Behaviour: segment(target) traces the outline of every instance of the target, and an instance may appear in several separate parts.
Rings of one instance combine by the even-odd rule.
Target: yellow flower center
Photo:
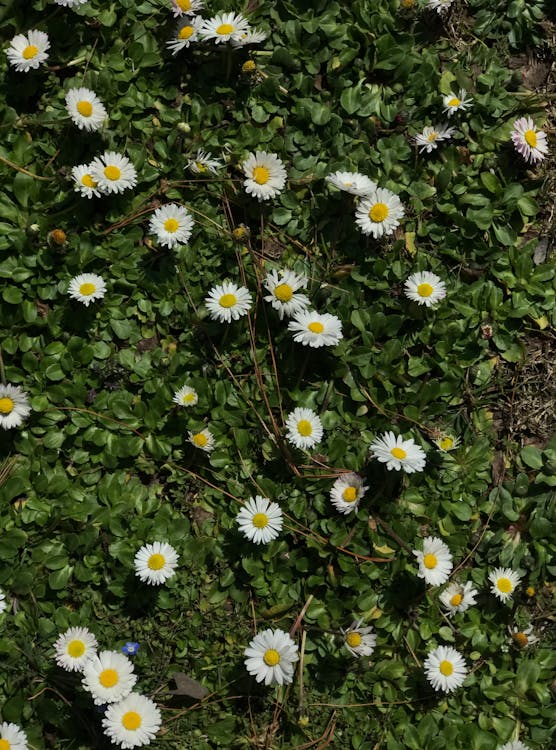
[[[0,398],[0,414],[10,414],[14,407],[14,401],[10,398],[5,396],[5,397]]]
[[[185,26],[179,31],[178,38],[182,40],[187,40],[194,32],[194,27],[189,25]]]
[[[391,449],[391,453],[393,457],[399,460],[404,460],[407,456],[407,452],[403,449],[397,446]]]
[[[439,669],[442,675],[447,676],[445,677],[451,676],[454,670],[452,663],[448,661],[445,660],[440,662]]]
[[[264,655],[263,659],[267,666],[276,666],[280,661],[280,656],[279,652],[274,649],[267,649]]]
[[[7,739],[1,738],[0,741],[0,750],[10,750],[11,746],[11,744]]]
[[[265,528],[268,524],[268,516],[263,513],[257,513],[252,517],[252,522],[255,527],[260,529]]]
[[[165,231],[169,232],[170,233],[174,233],[178,230],[179,226],[180,226],[178,221],[174,218],[170,218],[165,221],[163,226],[164,226]]]
[[[461,104],[461,100],[459,98],[455,97],[454,97],[450,99],[447,104],[451,107],[457,107]]]
[[[234,26],[233,25],[228,23],[226,23],[219,25],[216,29],[216,33],[220,35],[227,35],[231,34],[234,30]]]
[[[85,296],[89,296],[95,292],[96,288],[95,284],[88,282],[80,285],[79,290],[81,295]]]
[[[256,183],[260,185],[265,185],[268,181],[270,176],[270,172],[266,167],[262,166],[256,166],[253,170],[252,176]]]
[[[134,711],[127,711],[122,717],[121,721],[124,728],[131,731],[136,730],[141,726],[142,722],[140,714]]]
[[[29,45],[23,50],[22,54],[23,58],[27,60],[31,59],[35,57],[39,51],[38,47],[34,45]]]
[[[422,297],[430,297],[434,290],[430,284],[426,283],[422,283],[418,285],[417,290],[418,295]]]
[[[208,441],[207,437],[202,433],[197,433],[199,434],[195,434],[192,438],[192,442],[193,442],[195,446],[202,448],[206,446]]]
[[[500,577],[497,582],[497,588],[503,593],[510,593],[513,587],[512,583],[509,578],[504,577]]]
[[[438,561],[436,556],[434,554],[430,553],[425,555],[423,559],[423,563],[427,569],[434,569],[437,565]]]
[[[403,8],[411,8],[414,6],[415,0],[401,0],[401,4]]]
[[[207,171],[207,167],[201,162],[196,160],[195,165],[197,169],[200,173],[203,173]]]
[[[529,586],[526,590],[525,592],[528,597],[534,597],[536,592],[535,593],[535,588],[531,586]]]
[[[433,131],[428,135],[428,139],[426,139],[430,142],[433,142],[437,139],[438,135],[438,133]]]
[[[109,668],[102,671],[99,675],[99,681],[103,687],[109,688],[113,687],[118,683],[119,679],[118,672],[114,669]]]
[[[183,404],[187,404],[192,403],[195,399],[195,394],[193,393],[186,393],[182,398],[182,402]]]
[[[252,60],[246,60],[242,66],[242,71],[245,73],[250,73],[254,72],[257,68],[256,63]]]
[[[537,143],[537,136],[534,130],[528,129],[524,134],[524,138],[528,145],[533,148],[536,147]]]
[[[313,430],[311,423],[307,420],[303,420],[305,419],[299,421],[297,426],[299,434],[305,437],[311,435]]]
[[[456,594],[452,596],[450,600],[450,604],[454,607],[456,607],[460,605],[462,601],[463,598],[461,594]]]
[[[117,166],[109,165],[104,168],[104,174],[107,179],[113,181],[119,180],[121,176],[121,170]]]
[[[97,187],[97,183],[93,180],[90,174],[84,174],[81,179],[81,183],[85,186],[91,188],[95,188]]]
[[[277,298],[278,299],[283,302],[288,302],[292,299],[293,295],[293,290],[291,286],[287,284],[283,283],[278,285],[275,289],[274,293]]]
[[[359,647],[362,641],[362,637],[360,633],[354,631],[348,633],[346,637],[346,641],[349,646],[353,648]]]
[[[344,501],[350,503],[355,501],[357,497],[357,490],[354,486],[349,486],[343,491],[342,496]]]
[[[68,655],[74,658],[79,658],[84,654],[85,650],[85,644],[80,640],[73,640],[68,644],[67,651]]]
[[[179,8],[183,11],[187,11],[191,9],[191,0],[176,0],[176,2]]]
[[[90,117],[93,111],[93,106],[89,101],[84,100],[77,102],[77,109],[80,114],[85,117]]]
[[[450,451],[454,446],[454,440],[452,437],[446,436],[442,438],[441,438],[439,442],[439,447],[444,451]]]
[[[389,213],[388,207],[385,203],[378,202],[372,206],[369,212],[369,216],[372,221],[378,223],[383,222],[387,217]]]
[[[526,634],[522,632],[518,632],[513,634],[512,633],[512,637],[516,643],[517,643],[520,648],[525,648],[528,644],[528,638]]]
[[[313,333],[318,334],[322,333],[324,331],[324,327],[322,323],[316,321],[308,324],[308,326],[309,330]]]
[[[231,308],[237,303],[237,299],[235,295],[231,293],[221,295],[219,302],[220,306],[226,308]]]
[[[165,563],[165,558],[162,554],[156,553],[150,556],[147,562],[148,568],[152,570],[160,570],[164,567]]]

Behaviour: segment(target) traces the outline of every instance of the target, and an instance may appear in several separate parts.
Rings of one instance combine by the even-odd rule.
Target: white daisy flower
[[[0,724],[0,748],[7,750],[27,750],[28,746],[28,742],[26,734],[18,725],[8,722],[4,722]]]
[[[6,52],[10,64],[15,68],[17,72],[27,72],[31,69],[36,69],[49,58],[47,51],[50,47],[48,35],[44,32],[37,30],[31,30],[24,34],[18,34],[12,40],[9,47]]]
[[[285,186],[287,174],[283,163],[276,154],[272,154],[262,151],[256,151],[255,153],[251,153],[241,166],[246,178],[244,182],[244,186],[247,193],[256,197],[261,201],[273,198],[281,192]]]
[[[436,12],[440,14],[449,9],[452,4],[454,0],[427,0],[427,8],[431,10],[436,10]]]
[[[119,702],[108,706],[102,722],[104,732],[113,744],[125,749],[148,745],[153,740],[161,725],[161,713],[156,704],[145,696],[132,692]]]
[[[264,682],[267,686],[275,683],[279,685],[292,683],[294,669],[293,665],[299,658],[297,645],[288,634],[281,630],[266,629],[254,637],[245,651],[245,664],[248,672],[255,677],[257,682]]]
[[[443,97],[444,111],[450,118],[453,113],[459,110],[465,110],[472,106],[472,97],[467,98],[467,93],[464,89],[460,89],[457,96],[452,92]]]
[[[455,132],[455,128],[451,128],[446,124],[439,124],[441,125],[429,126],[425,126],[422,132],[416,135],[413,139],[414,143],[419,146],[419,151],[421,152],[425,151],[429,153],[438,147],[438,143],[444,140],[450,139]]]
[[[301,450],[312,448],[322,441],[323,433],[323,429],[321,421],[317,414],[312,409],[297,407],[287,417],[285,425],[287,430],[286,437],[290,443]]]
[[[235,518],[242,533],[250,540],[256,544],[267,543],[278,537],[281,530],[283,521],[280,506],[266,498],[257,495],[246,502],[244,506]]]
[[[107,116],[107,112],[101,101],[94,92],[86,88],[81,87],[70,89],[65,96],[66,108],[70,117],[79,129],[84,129],[88,131],[96,131],[102,126]]]
[[[194,157],[188,161],[186,168],[194,174],[205,174],[209,172],[216,174],[222,169],[224,165],[220,160],[213,158],[211,154],[200,149],[199,149]]]
[[[457,613],[466,611],[470,607],[476,604],[475,597],[479,594],[470,581],[464,584],[454,583],[449,584],[444,591],[440,594],[439,599],[443,606],[447,611],[448,617]]]
[[[198,432],[188,432],[188,439],[191,444],[203,451],[209,453],[214,449],[214,444],[215,442],[213,434],[206,428]]]
[[[296,293],[300,289],[305,288],[308,282],[307,277],[296,273],[290,270],[280,270],[282,271],[270,270],[263,284],[270,294],[264,297],[265,301],[270,302],[273,308],[278,311],[279,317],[281,321],[285,316],[291,316],[305,309],[310,303],[309,297],[302,293]]]
[[[540,639],[534,634],[532,625],[529,625],[526,629],[521,629],[516,626],[513,627],[509,626],[508,629],[513,642],[514,642],[519,649],[524,649],[539,642]]]
[[[173,402],[181,406],[188,407],[197,405],[198,399],[198,395],[195,389],[189,386],[185,385],[175,392],[173,399]]]
[[[385,189],[377,188],[377,190],[359,202],[356,212],[356,223],[363,234],[372,236],[376,238],[391,234],[399,225],[399,221],[406,213],[397,195]]]
[[[80,5],[84,4],[89,1],[87,0],[54,0],[55,3],[61,6],[68,7],[77,7]]]
[[[361,627],[363,619],[353,622],[348,631],[342,631],[345,639],[344,643],[351,654],[357,657],[362,656],[371,656],[375,648],[376,642],[376,636],[373,631],[373,627]]]
[[[100,157],[96,157],[90,165],[92,179],[97,182],[100,190],[106,193],[120,193],[127,189],[136,185],[137,181],[137,174],[135,169],[128,158],[116,152],[111,151],[107,151]]]
[[[511,134],[511,138],[516,150],[524,159],[530,163],[534,163],[544,160],[548,152],[547,136],[544,131],[538,129],[533,120],[529,117],[522,117],[515,121],[513,129]]]
[[[5,595],[1,590],[0,593],[0,614],[1,614],[6,611],[7,607],[7,603],[6,600]]]
[[[184,48],[188,48],[192,42],[200,41],[200,29],[204,20],[199,15],[191,18],[187,18],[179,25],[174,39],[167,42],[167,47],[171,50],[173,55],[175,55]]]
[[[55,661],[59,666],[68,671],[83,671],[84,666],[89,659],[96,655],[96,651],[98,644],[95,636],[88,629],[79,627],[72,627],[59,636],[54,644],[55,652]]]
[[[467,672],[467,666],[461,654],[453,648],[448,646],[441,646],[428,653],[424,666],[427,678],[432,686],[437,691],[452,692],[464,682]]]
[[[366,176],[358,172],[342,171],[337,171],[326,176],[327,182],[340,190],[357,196],[366,197],[374,193],[377,189],[377,184]]]
[[[71,279],[68,288],[68,293],[70,297],[79,301],[88,307],[91,302],[104,297],[107,288],[103,278],[97,275],[88,273],[83,273]]]
[[[178,564],[179,557],[175,549],[169,543],[156,541],[152,543],[144,545],[137,551],[134,560],[135,571],[140,580],[150,585],[161,585],[175,575],[175,570]]]
[[[190,14],[190,15],[195,14],[204,8],[204,0],[171,0],[172,3],[174,16],[178,16]]]
[[[402,469],[407,473],[411,473],[422,471],[425,465],[426,460],[426,456],[423,450],[420,446],[416,445],[412,438],[405,440],[400,436],[395,436],[393,432],[389,431],[374,439],[370,446],[371,455],[387,465],[388,471],[393,469],[398,471]]]
[[[441,585],[447,581],[452,570],[453,566],[453,559],[449,549],[445,543],[439,538],[429,536],[424,539],[423,544],[423,550],[412,550],[419,564],[418,577],[426,579],[424,581],[432,586],[437,586]]]
[[[344,514],[348,514],[357,510],[360,501],[369,487],[363,484],[363,479],[357,474],[353,472],[349,472],[344,474],[337,478],[330,491],[330,498],[332,503],[338,511]]]
[[[172,248],[177,244],[186,245],[191,236],[194,223],[193,219],[187,208],[174,204],[168,204],[156,209],[149,223],[149,233],[156,235],[159,243],[167,247]]]
[[[74,181],[74,187],[75,191],[80,193],[83,197],[91,198],[94,196],[98,197],[102,194],[97,182],[92,178],[91,171],[91,164],[85,165],[77,165],[72,168],[72,174]]]
[[[446,433],[447,434],[442,434],[437,438],[433,440],[435,444],[440,452],[449,452],[456,449],[459,445],[461,441],[459,437],[451,435]]]
[[[343,338],[341,321],[337,317],[327,313],[321,314],[314,311],[301,310],[293,315],[288,325],[288,330],[294,334],[294,341],[313,348],[325,346],[335,346]]]
[[[11,429],[15,427],[19,427],[30,413],[31,409],[27,393],[22,390],[19,386],[14,386],[9,383],[5,384],[0,383],[0,426],[4,429]]]
[[[232,282],[226,281],[219,285],[213,287],[210,291],[205,301],[206,306],[212,319],[220,322],[224,322],[228,323],[245,315],[249,312],[252,304],[252,297],[248,290],[244,287],[238,286]]]
[[[266,40],[268,34],[258,29],[249,28],[232,38],[231,43],[233,47],[240,48],[254,44],[258,44]]]
[[[519,740],[515,740],[504,744],[503,746],[499,746],[498,750],[529,750],[531,749]]]
[[[213,39],[217,45],[222,42],[233,41],[241,38],[241,34],[249,30],[249,23],[241,14],[232,12],[218,14],[210,19],[205,19],[199,31],[204,39]]]
[[[491,592],[497,596],[503,602],[510,599],[515,589],[519,584],[521,579],[520,575],[511,569],[507,568],[497,568],[489,574],[488,578],[492,585]]]
[[[92,695],[95,705],[101,705],[119,701],[126,697],[131,691],[136,682],[137,678],[133,671],[133,663],[122,653],[110,651],[102,651],[87,661],[83,668],[83,688]]]
[[[429,307],[433,307],[446,296],[446,289],[445,285],[437,275],[427,271],[418,272],[409,276],[404,285],[404,292],[405,296],[421,305]]]

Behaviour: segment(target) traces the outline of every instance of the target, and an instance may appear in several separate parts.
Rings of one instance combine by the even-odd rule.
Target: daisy
[[[367,197],[376,191],[377,187],[376,183],[366,176],[357,172],[341,171],[337,171],[326,176],[326,181],[330,184],[342,191],[358,196]]]
[[[88,629],[79,627],[72,627],[59,636],[54,644],[55,652],[55,660],[58,665],[68,671],[83,671],[85,665],[87,661],[96,655],[96,651],[98,644],[95,636]]]
[[[503,602],[510,599],[515,589],[520,583],[521,576],[511,569],[507,568],[497,568],[487,576],[492,584],[491,592],[497,596]]]
[[[292,683],[294,669],[293,664],[299,659],[297,645],[288,634],[281,630],[266,629],[254,637],[245,651],[245,664],[249,674],[254,675],[257,682],[264,682],[267,686],[276,683],[280,685]]]
[[[359,203],[356,213],[356,223],[363,234],[372,236],[376,238],[391,234],[399,225],[399,221],[404,215],[405,211],[398,197],[387,189],[377,188],[374,192],[367,196]]]
[[[288,330],[294,334],[294,341],[313,348],[318,348],[324,346],[334,346],[343,338],[341,321],[337,317],[327,313],[323,314],[319,314],[314,311],[301,310],[293,315],[293,319],[288,325]]]
[[[453,566],[452,556],[447,546],[440,538],[432,537],[426,537],[423,542],[423,550],[412,550],[419,564],[418,577],[426,579],[424,581],[432,586],[437,586],[441,585],[447,581]]]
[[[100,705],[120,701],[130,693],[137,679],[132,662],[120,652],[102,651],[87,661],[84,666],[82,684],[85,690],[92,694],[95,705]]]
[[[448,139],[454,134],[455,128],[448,127],[446,123],[440,125],[424,127],[423,131],[414,137],[414,143],[419,146],[419,151],[421,152],[425,151],[428,153],[437,148],[440,141]]]
[[[256,151],[255,153],[251,153],[241,166],[246,178],[244,182],[244,186],[247,193],[259,199],[259,201],[267,200],[276,196],[282,191],[285,185],[287,174],[283,163],[276,154],[272,154],[262,151]]]
[[[99,188],[102,192],[109,193],[120,193],[127,189],[136,185],[137,181],[137,174],[135,169],[127,157],[112,151],[107,151],[100,157],[96,157],[91,164],[91,176],[94,181],[98,183]]]
[[[464,89],[460,89],[457,96],[452,92],[443,97],[444,110],[450,118],[453,113],[459,110],[465,110],[472,106],[472,97],[467,98],[467,93]]]
[[[181,406],[188,407],[196,405],[198,401],[198,395],[195,389],[189,386],[185,385],[174,393],[173,402]]]
[[[0,593],[0,614],[4,613],[5,612],[7,608],[7,604],[6,600],[5,595],[1,590]]]
[[[71,88],[65,96],[66,108],[69,115],[78,128],[90,131],[96,131],[101,127],[107,115],[107,111],[102,103],[95,93],[88,88]]]
[[[172,3],[174,16],[178,16],[186,14],[195,14],[199,11],[203,9],[204,5],[204,0],[172,0]]]
[[[75,191],[81,193],[81,195],[88,198],[92,198],[94,196],[99,197],[101,196],[101,192],[96,181],[91,177],[91,165],[77,165],[72,168],[72,174],[74,181],[74,187]]]
[[[443,606],[447,611],[448,617],[457,613],[465,611],[476,603],[475,598],[478,594],[477,590],[473,586],[472,582],[466,582],[465,584],[453,583],[449,584],[444,591],[440,594],[439,599]]]
[[[76,7],[85,3],[89,1],[87,0],[54,0],[55,3],[61,6],[70,7]]]
[[[247,45],[258,44],[266,40],[267,34],[261,30],[249,28],[232,38],[231,43],[233,47],[240,48],[247,46]]]
[[[214,39],[216,44],[229,41],[234,41],[241,38],[241,34],[249,30],[249,26],[248,21],[239,13],[230,12],[219,14],[209,19],[204,20],[200,30],[200,32],[204,39]]]
[[[424,666],[427,678],[432,686],[436,691],[441,690],[445,692],[452,692],[464,682],[467,672],[466,664],[461,654],[453,648],[448,646],[441,646],[428,653]]]
[[[71,279],[68,288],[68,293],[70,297],[79,301],[88,307],[91,302],[104,297],[106,290],[106,285],[102,277],[94,274],[85,273],[77,276]]]
[[[48,57],[47,50],[51,47],[47,33],[37,30],[31,30],[24,34],[18,34],[12,40],[9,47],[6,52],[10,64],[15,68],[17,72],[27,72],[31,69],[37,69]]]
[[[30,413],[31,409],[27,393],[22,390],[19,386],[14,386],[9,383],[5,384],[0,383],[0,426],[4,429],[11,429],[15,427],[19,427]]]
[[[516,150],[526,161],[533,163],[543,160],[548,152],[547,137],[544,131],[538,129],[530,117],[522,117],[515,121],[511,135],[512,140]]]
[[[296,292],[302,288],[306,288],[308,281],[306,277],[289,270],[280,270],[282,271],[270,270],[263,284],[270,294],[264,297],[265,301],[269,302],[278,313],[280,320],[284,319],[284,315],[291,316],[305,309],[310,304],[310,300],[305,294]]]
[[[167,42],[167,47],[171,50],[173,55],[175,55],[184,48],[188,48],[192,42],[198,41],[201,38],[199,33],[203,20],[200,16],[194,16],[196,17],[188,18],[181,23],[178,28],[174,39]]]
[[[281,510],[278,504],[270,501],[269,499],[256,495],[254,499],[252,497],[235,517],[240,529],[247,538],[256,544],[267,543],[278,537],[283,523]]]
[[[528,627],[522,630],[515,626],[513,628],[509,627],[510,635],[513,641],[519,649],[524,649],[539,642],[539,638],[533,634],[533,628],[530,624]]]
[[[175,549],[169,543],[156,541],[150,544],[147,544],[141,547],[136,554],[134,560],[135,571],[140,580],[150,585],[158,585],[162,584],[175,575],[175,570],[178,563],[179,557]]]
[[[530,750],[529,747],[524,744],[521,741],[517,740],[515,741],[511,741],[507,743],[502,746],[499,746],[498,750]]]
[[[102,722],[104,732],[110,739],[112,743],[125,749],[148,745],[153,740],[161,725],[161,713],[156,704],[145,696],[132,692],[119,702],[108,706]]]
[[[206,306],[212,319],[220,322],[224,322],[228,323],[241,317],[247,314],[252,304],[252,297],[248,290],[244,287],[238,286],[232,282],[226,281],[223,284],[213,287],[210,291],[205,301]]]
[[[196,433],[189,431],[188,435],[189,442],[196,447],[205,452],[210,453],[214,448],[214,437],[210,431],[206,428]]]
[[[205,174],[206,172],[210,172],[216,174],[223,168],[223,164],[220,160],[213,158],[211,154],[202,150],[198,150],[195,156],[187,162],[186,168],[191,172],[195,174]]]
[[[172,248],[178,244],[186,245],[191,236],[194,223],[193,219],[187,208],[174,204],[168,204],[157,209],[154,213],[149,224],[149,233],[155,234],[159,243],[167,247]]]
[[[361,477],[352,471],[344,474],[337,478],[330,491],[330,498],[332,503],[340,513],[347,514],[357,510],[360,501],[369,487],[364,485]]]
[[[437,447],[440,452],[449,452],[456,449],[460,443],[460,438],[449,434],[441,434],[438,438],[433,441]]]
[[[373,627],[361,627],[363,619],[353,622],[348,631],[342,631],[345,639],[344,642],[348,650],[356,657],[363,656],[370,656],[374,651],[376,643],[376,636],[373,631]]]
[[[431,10],[436,10],[439,14],[450,8],[454,0],[428,0],[427,4],[427,8]]]
[[[287,429],[286,438],[296,447],[300,449],[308,449],[314,447],[322,440],[323,434],[323,429],[321,421],[317,414],[312,409],[297,407],[287,417],[285,424]]]
[[[409,299],[427,307],[433,307],[446,296],[446,290],[445,285],[438,276],[430,272],[425,271],[418,272],[409,276],[404,285],[404,293]]]
[[[393,432],[389,431],[380,436],[375,438],[370,447],[371,455],[387,465],[388,470],[399,470],[403,469],[406,473],[411,473],[422,471],[425,465],[426,457],[422,448],[415,444],[413,439],[404,440],[401,436],[395,436]]]
[[[0,724],[0,748],[7,750],[27,750],[28,746],[26,733],[17,725],[9,722],[4,722]]]

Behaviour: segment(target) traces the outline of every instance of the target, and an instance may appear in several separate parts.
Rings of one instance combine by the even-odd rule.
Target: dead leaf
[[[177,672],[172,675],[172,678],[176,685],[176,690],[169,690],[170,694],[178,696],[187,696],[197,700],[201,700],[209,694],[209,691],[197,681],[191,678],[184,673]]]

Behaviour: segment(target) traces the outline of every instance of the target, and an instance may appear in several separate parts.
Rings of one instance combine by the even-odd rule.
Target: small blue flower
[[[128,642],[120,649],[123,653],[129,656],[133,656],[138,652],[139,648],[139,643],[135,642]]]

